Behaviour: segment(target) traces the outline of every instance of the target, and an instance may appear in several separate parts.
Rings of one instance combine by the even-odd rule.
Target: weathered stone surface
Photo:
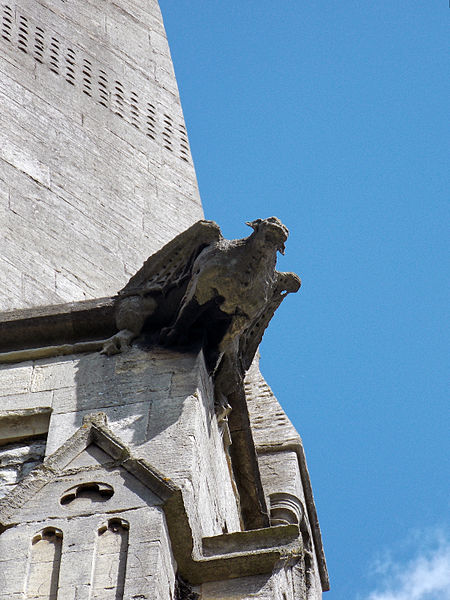
[[[32,371],[33,369],[31,363],[22,363],[14,366],[8,366],[0,365],[0,396],[4,397],[15,394],[20,395],[30,391]],[[5,406],[4,409],[10,409],[14,407]]]
[[[64,597],[85,598],[115,598],[119,590],[127,590],[130,598],[138,590],[146,591],[153,598],[169,598],[174,585],[176,567],[173,558],[161,505],[176,489],[170,482],[164,482],[159,474],[131,458],[126,447],[118,445],[107,431],[103,434],[104,451],[96,446],[93,427],[101,427],[105,419],[94,416],[87,420],[79,432],[44,465],[26,478],[6,500],[0,503],[0,521],[2,525],[9,525],[0,537],[0,556],[9,556],[11,561],[1,562],[0,579],[4,584],[2,589],[12,597],[25,588],[29,597],[34,597],[34,588],[44,597],[51,597],[52,586],[56,585]],[[60,539],[57,553],[51,539]],[[89,455],[89,460],[79,460],[79,454]],[[13,560],[24,567],[13,569]],[[98,494],[100,489],[109,490],[107,495]]]
[[[50,408],[33,407],[20,410],[12,410],[0,411],[0,445],[9,444],[25,439],[29,440],[38,436],[46,436],[48,429],[50,417]]]
[[[0,89],[2,145],[0,151],[0,224],[0,310],[100,297],[114,293],[141,264],[146,257],[203,215],[170,56],[157,0],[141,6],[131,2],[110,5],[106,14],[96,3],[22,2],[18,0],[1,7],[4,30],[0,40]]]
[[[256,599],[261,600],[296,600],[303,597],[295,593],[300,590],[295,590],[292,575],[291,568],[277,570],[273,575],[264,575],[235,579],[224,582],[220,582],[206,583],[201,586],[201,596],[202,600],[250,600]]]
[[[239,503],[244,507],[247,496],[236,497],[235,468],[246,445],[254,443],[247,433],[250,423],[253,429],[266,502],[275,523],[292,523],[301,527],[303,542],[307,544],[311,568],[301,567],[297,579],[306,578],[306,573],[311,571],[309,588],[314,584],[320,590],[316,575],[319,569],[312,536],[316,522],[313,518],[311,531],[304,506],[310,511],[312,498],[300,439],[257,370],[253,366],[246,380],[247,399],[244,395],[235,398],[230,424],[232,447],[231,462],[221,435],[226,431],[219,428],[215,417],[214,386],[202,356],[160,348],[140,348],[138,344],[126,353],[110,357],[95,353],[49,357],[16,365],[13,376],[7,367],[0,371],[0,388],[9,393],[11,386],[17,393],[3,395],[7,410],[19,405],[32,412],[35,396],[37,402],[50,401],[52,413],[47,440],[47,456],[53,452],[71,436],[93,410],[102,410],[108,417],[113,431],[126,443],[135,449],[138,456],[150,461],[160,470],[168,474],[181,488],[192,529],[194,553],[202,554],[201,537],[219,535],[221,531],[240,531]],[[226,560],[213,552],[210,559],[200,559],[201,570],[192,579],[194,583],[202,579],[238,577],[244,557],[229,551]],[[273,548],[254,555],[252,550],[245,558],[247,570],[267,570],[277,555]],[[252,472],[258,467],[255,454],[255,463],[247,462],[239,476],[246,483],[250,495],[254,485]],[[94,465],[80,455],[72,467],[92,469]],[[20,517],[28,520],[39,507],[31,501],[28,515]],[[84,593],[87,583],[79,582],[72,586]],[[76,478],[71,481],[72,487],[78,484]],[[245,417],[248,405],[250,420]],[[238,414],[246,418],[235,421]],[[66,492],[51,493],[53,497]],[[181,567],[189,572],[188,564]],[[145,586],[151,584],[144,578]],[[14,483],[7,483],[8,490]],[[252,547],[257,541],[250,540]]]
[[[129,353],[108,357],[98,353],[38,360],[16,370],[15,386],[20,394],[4,396],[6,411],[13,410],[18,400],[26,409],[33,407],[35,398],[52,390],[51,417],[48,432],[46,455],[50,455],[82,425],[83,417],[91,412],[101,410],[107,415],[111,428],[124,442],[137,449],[138,456],[145,458],[176,481],[184,489],[199,528],[199,535],[210,535],[240,528],[237,502],[223,441],[214,413],[214,392],[201,355],[184,354],[158,348],[151,352],[133,348]],[[0,371],[0,389],[3,375],[10,382],[9,370]],[[215,494],[218,488],[222,494]]]
[[[242,382],[268,321],[286,293],[299,288],[297,276],[275,272],[276,252],[283,251],[287,230],[274,218],[250,223],[255,232],[246,240],[224,241],[216,224],[202,222],[203,235],[180,236],[149,260],[123,289],[116,302],[111,298],[150,255],[203,216],[171,61],[157,0],[118,0],[105,7],[97,1],[14,0],[0,7],[0,90],[2,143],[0,153],[0,311],[0,341],[0,495],[0,600],[61,597],[65,600],[251,600],[318,600],[328,581],[302,442],[255,367]],[[115,319],[121,332],[114,340],[120,344],[140,335],[128,353],[108,357],[97,353],[106,339],[115,333]]]
[[[245,381],[246,396],[252,432],[255,442],[263,485],[269,507],[275,508],[273,519],[280,519],[280,511],[291,522],[299,522],[305,547],[309,548],[308,559],[310,567],[303,567],[303,572],[307,571],[311,598],[321,598],[323,591],[329,590],[329,578],[323,548],[320,529],[314,501],[310,479],[301,439],[268,385],[259,370],[259,356],[257,356],[247,374]],[[286,515],[286,506],[289,506],[289,516]],[[297,515],[300,521],[294,521]]]
[[[89,586],[100,599],[108,589],[116,594],[128,588],[135,591],[141,584],[156,597],[167,598],[174,588],[175,565],[172,550],[181,576],[192,584],[272,572],[275,565],[284,564],[286,569],[303,553],[297,525],[218,535],[200,540],[192,528],[186,496],[166,477],[142,460],[137,460],[107,426],[104,413],[96,413],[86,418],[81,428],[40,467],[36,469],[5,499],[0,501],[0,524],[7,533],[0,538],[0,545],[13,543],[17,557],[27,558],[28,569],[7,580],[5,586],[13,595],[22,586],[33,595],[34,589],[45,590],[50,598],[58,589],[75,588],[81,598]],[[89,460],[78,460],[82,454],[89,455]]]
[[[34,439],[32,440],[13,443],[0,446],[0,497],[4,496],[11,488],[34,468],[42,462],[45,453],[46,439]]]
[[[202,344],[211,374],[216,373],[216,397],[225,415],[228,409],[228,396],[241,386],[244,373],[249,367],[266,328],[275,311],[286,295],[299,289],[301,281],[296,274],[276,272],[277,251],[284,253],[288,230],[275,216],[247,223],[254,231],[249,237],[239,240],[224,240],[217,223],[209,221],[200,221],[178,236],[146,261],[144,265],[120,292],[116,300],[116,322],[119,332],[105,342],[103,353],[111,355],[128,348],[133,340],[146,328],[155,340],[165,345],[182,347]]]

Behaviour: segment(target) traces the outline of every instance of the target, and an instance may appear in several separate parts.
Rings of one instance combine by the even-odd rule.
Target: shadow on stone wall
[[[111,356],[106,356],[99,353],[80,356],[76,367],[75,380],[76,386],[75,395],[63,389],[55,392],[58,396],[54,404],[60,413],[77,411],[76,418],[80,423],[85,414],[102,411],[106,413],[109,424],[125,443],[139,446],[177,423],[182,415],[186,399],[196,391],[198,385],[199,365],[199,355],[177,353],[159,348],[151,350],[134,347],[127,352]]]

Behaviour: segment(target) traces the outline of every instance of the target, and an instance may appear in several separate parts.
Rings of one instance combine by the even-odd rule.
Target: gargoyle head
[[[279,252],[284,255],[285,251],[285,247],[284,242],[288,239],[289,231],[277,217],[270,217],[265,219],[257,219],[251,222],[246,222],[246,225],[252,227],[256,234],[264,237],[264,241],[274,245]]]

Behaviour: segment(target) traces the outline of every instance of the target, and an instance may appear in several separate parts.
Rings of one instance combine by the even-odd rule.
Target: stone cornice
[[[20,351],[35,352],[39,349],[54,347],[50,352],[67,354],[69,352],[59,351],[57,347],[75,345],[81,342],[102,340],[113,334],[116,330],[114,315],[114,298],[99,298],[101,299],[82,301],[65,304],[24,309],[0,313],[0,355]],[[86,347],[80,346],[80,351],[91,351]],[[14,358],[12,353],[11,359],[2,362],[13,362]],[[25,360],[18,354],[18,360]]]

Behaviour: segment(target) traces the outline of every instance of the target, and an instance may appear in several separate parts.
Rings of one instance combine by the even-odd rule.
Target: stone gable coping
[[[85,417],[83,424],[69,439],[0,501],[0,534],[7,529],[15,526],[14,515],[26,502],[49,482],[59,477],[71,460],[91,444],[96,444],[115,461],[143,483],[162,500],[173,551],[180,575],[194,586],[209,581],[270,573],[280,561],[291,562],[299,558],[303,549],[299,528],[295,525],[282,525],[203,538],[200,551],[195,551],[193,536],[180,488],[144,460],[134,458],[128,447],[108,428],[105,413],[93,413]]]

